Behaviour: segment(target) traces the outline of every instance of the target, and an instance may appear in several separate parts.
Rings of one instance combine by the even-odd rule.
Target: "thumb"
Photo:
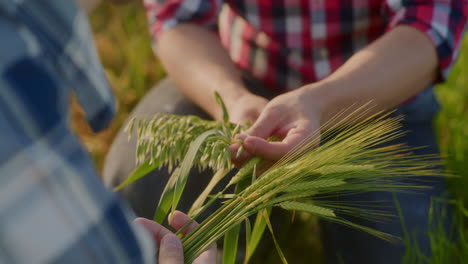
[[[273,132],[277,126],[277,119],[278,121],[277,114],[275,117],[275,114],[268,108],[266,108],[260,115],[253,125],[246,131],[246,134],[262,138],[268,138]]]
[[[159,264],[183,264],[184,262],[184,258],[182,246],[180,239],[175,235],[171,233],[164,236],[160,244],[159,260]]]
[[[248,138],[255,137],[261,139],[267,138],[272,135],[277,126],[276,119],[270,109],[266,107],[259,117],[251,127],[243,133],[236,136],[236,139],[243,141],[243,144],[246,150],[248,150],[246,144],[245,140]],[[238,144],[233,144],[231,149],[232,157],[234,157],[232,160],[236,167],[241,167],[245,162],[251,158],[253,153],[246,151],[242,152],[238,158],[237,153],[239,149],[240,145]]]

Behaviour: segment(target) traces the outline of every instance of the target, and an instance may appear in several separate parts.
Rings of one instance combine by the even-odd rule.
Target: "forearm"
[[[322,124],[328,120],[340,111],[351,106],[358,107],[372,101],[372,112],[391,109],[420,92],[435,80],[437,76],[437,68],[438,58],[434,47],[430,40],[421,32],[408,26],[399,26],[353,56],[341,67],[327,78],[315,85],[306,86],[314,100],[320,104]]]
[[[235,107],[235,103],[237,99],[249,93],[243,84],[240,72],[231,60],[216,34],[209,30],[197,25],[189,24],[182,24],[164,32],[158,40],[156,48],[157,55],[167,71],[169,76],[181,92],[196,104],[202,108],[215,119],[221,119],[222,113],[213,96],[214,91],[218,91],[229,109]]]

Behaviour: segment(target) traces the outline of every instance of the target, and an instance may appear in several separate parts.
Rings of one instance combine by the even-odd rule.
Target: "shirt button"
[[[322,48],[319,50],[319,54],[322,59],[329,57],[328,56],[328,50],[326,48]]]
[[[290,55],[290,59],[292,63],[296,65],[300,65],[302,63],[302,59],[299,53],[297,52],[292,52]]]

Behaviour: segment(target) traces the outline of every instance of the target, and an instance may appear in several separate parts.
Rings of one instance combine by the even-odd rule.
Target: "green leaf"
[[[264,218],[274,242],[276,249],[281,260],[282,260],[283,264],[288,264],[288,263],[277,241],[275,237],[274,233],[269,217],[266,212],[266,210],[263,210],[262,213],[264,214]]]
[[[221,106],[223,113],[223,119],[224,123],[228,123],[229,121],[229,115],[226,107],[224,103],[224,102],[221,97],[217,91],[215,91],[214,95],[217,103]]]
[[[209,195],[217,184],[224,178],[229,171],[228,169],[219,169],[214,175],[204,190],[198,197],[192,205],[188,213],[188,215],[192,217],[197,214],[197,213],[202,207]]]
[[[257,214],[252,232],[250,238],[247,238],[247,247],[246,258],[244,263],[248,263],[250,259],[253,255],[262,237],[266,227],[266,223],[265,216],[269,218],[271,211],[271,207],[269,207],[264,210],[266,210],[266,214],[260,213],[262,212],[258,213]]]
[[[238,225],[231,229],[226,233],[224,241],[223,256],[223,264],[234,264],[236,259],[238,245],[238,241],[240,229],[240,225]],[[250,185],[250,179],[245,176],[242,180],[237,183],[234,193],[238,194]]]
[[[127,178],[126,180],[116,187],[115,186],[114,191],[118,191],[137,180],[147,175],[152,171],[158,167],[159,167],[159,163],[155,162],[151,164],[149,160],[147,160],[136,168]]]
[[[199,136],[191,143],[189,148],[180,166],[180,172],[177,174],[174,173],[172,177],[176,177],[172,184],[167,184],[162,194],[153,220],[161,224],[167,216],[168,211],[174,212],[179,202],[186,184],[190,170],[192,167],[198,151],[200,147],[203,143],[208,137],[218,133],[216,129],[212,129],[214,130],[209,130],[203,133]]]
[[[164,189],[153,218],[153,220],[161,224],[162,224],[168,213],[171,207],[173,200],[174,186],[180,173],[180,168],[176,168],[170,177]]]
[[[226,233],[224,237],[223,252],[223,264],[235,264],[236,262],[236,258],[238,246],[239,235],[240,229],[240,225],[236,225],[227,232]]]
[[[251,239],[252,229],[250,221],[248,217],[246,217],[245,221],[246,239],[246,249],[244,263],[247,264],[248,262],[248,256],[251,255],[253,254],[249,253],[251,250],[249,247],[249,242]]]

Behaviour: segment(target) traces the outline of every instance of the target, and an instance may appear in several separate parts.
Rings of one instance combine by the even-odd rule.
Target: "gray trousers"
[[[130,115],[129,118],[150,118],[156,113],[168,113],[182,115],[195,115],[205,119],[211,118],[200,108],[191,102],[181,94],[170,80],[166,78],[150,90],[148,94],[143,98]],[[166,167],[154,171],[143,178],[122,189],[119,193],[129,204],[136,214],[138,216],[149,218],[153,217],[159,198],[170,175]],[[105,161],[103,173],[103,177],[104,181],[107,186],[114,187],[118,185],[127,178],[130,173],[135,169],[136,136],[134,136],[128,141],[127,133],[122,128],[118,133],[110,149]],[[200,173],[196,170],[193,170],[188,178],[188,181],[179,205],[178,209],[185,212],[189,210],[191,205],[207,185],[213,173],[209,171]],[[258,95],[268,98],[274,97],[275,93],[265,88],[258,82],[250,78],[245,76],[244,79],[245,86],[252,92]]]

